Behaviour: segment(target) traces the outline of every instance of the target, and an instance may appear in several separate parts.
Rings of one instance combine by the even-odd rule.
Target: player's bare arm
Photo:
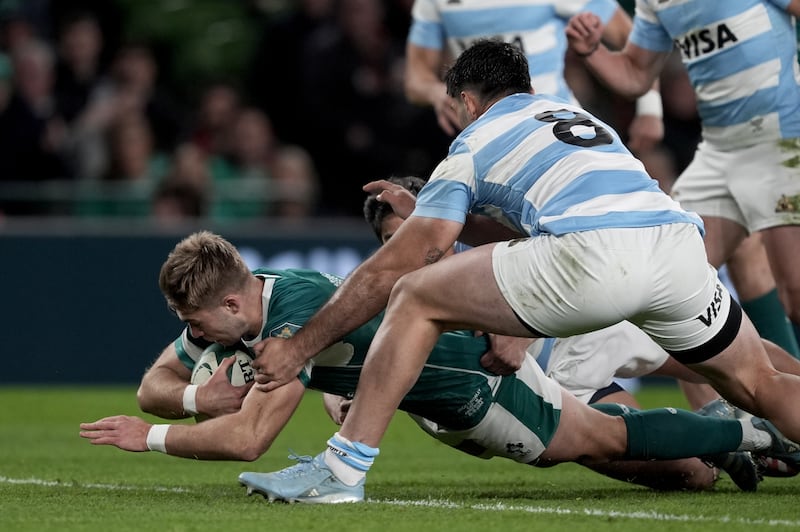
[[[601,43],[603,25],[598,17],[590,13],[581,13],[571,18],[565,32],[571,49],[582,57],[588,68],[605,84],[619,94],[633,98],[640,96],[652,88],[669,54],[649,51],[628,42],[620,52],[612,52]]]
[[[658,79],[656,77],[649,89],[636,103],[636,112],[629,125],[627,146],[635,153],[647,151],[651,149],[664,138],[663,114]],[[633,25],[631,18],[623,9],[618,7],[611,19],[607,23],[602,32],[602,40],[611,50],[621,50],[625,45]]]
[[[463,228],[458,240],[463,243],[472,246],[476,246],[488,243],[509,240],[527,236],[514,229],[506,226],[488,216],[468,214]],[[414,209],[416,202],[416,197],[401,185],[385,180],[377,180],[364,185],[363,190],[369,194],[376,195],[378,200],[389,204],[396,215],[404,220],[410,216]]]
[[[167,419],[179,419],[188,417],[192,414],[185,412],[182,399],[185,388],[190,382],[191,372],[179,361],[173,344],[171,342],[162,352],[150,368],[145,372],[137,392],[137,400],[142,411]]]
[[[623,48],[632,29],[633,24],[629,15],[620,7],[618,7],[608,22],[603,28],[601,33],[602,41],[608,45],[612,49],[618,50]]]
[[[248,394],[239,412],[207,420],[197,424],[170,425],[166,436],[165,445],[167,454],[183,457],[210,460],[234,460],[253,461],[266,452],[292,415],[301,401],[305,388],[298,379],[269,393],[254,391]],[[90,440],[93,445],[112,445],[127,451],[148,451],[147,436],[153,425],[140,418],[132,416],[112,416],[90,423],[82,423],[80,436]]]
[[[167,419],[181,419],[199,413],[214,417],[238,411],[251,385],[243,386],[233,386],[225,376],[225,370],[235,362],[233,358],[226,359],[221,364],[223,371],[217,372],[206,382],[197,387],[195,395],[195,412],[185,412],[184,393],[190,383],[191,371],[181,363],[175,351],[174,344],[169,344],[143,377],[137,392],[137,400],[141,409],[145,412]]]
[[[439,125],[448,135],[454,135],[461,129],[456,114],[448,102],[445,86],[440,77],[443,60],[443,52],[440,50],[424,48],[408,43],[406,49],[406,70],[404,80],[405,93],[408,100],[413,103],[421,105],[432,105],[435,111]]]
[[[296,377],[306,361],[379,313],[386,306],[392,287],[402,275],[438,261],[452,247],[463,227],[461,223],[437,219],[412,216],[399,229],[392,238],[373,255],[352,272],[329,300],[305,325],[292,339],[269,338],[253,347],[257,356],[252,365],[257,371],[257,388],[264,391],[272,389]]]

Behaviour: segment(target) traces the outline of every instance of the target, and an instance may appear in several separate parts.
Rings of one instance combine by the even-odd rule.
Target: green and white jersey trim
[[[534,420],[526,419],[523,424],[537,424],[546,432],[557,425],[557,413],[553,419],[553,409],[546,406],[533,410],[529,403],[541,404],[534,386],[518,386],[516,375],[502,377],[489,373],[480,364],[480,358],[488,347],[486,336],[476,337],[469,331],[455,331],[442,335],[429,357],[418,380],[401,403],[400,409],[424,418],[451,431],[462,431],[475,428],[481,424],[492,406],[500,399],[513,418],[516,408],[527,418],[533,415],[545,417]],[[278,270],[258,269],[253,273],[264,279],[262,332],[258,338],[242,342],[248,349],[265,337],[290,337],[297,333],[311,317],[330,297],[342,282],[340,277],[309,270]],[[297,376],[306,387],[351,398],[355,392],[367,352],[382,318],[382,313],[311,359]],[[187,328],[175,342],[177,354],[190,370],[208,343],[190,337]],[[542,433],[541,438],[549,442],[549,437]]]

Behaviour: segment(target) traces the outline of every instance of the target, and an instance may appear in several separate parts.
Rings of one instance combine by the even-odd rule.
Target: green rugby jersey
[[[400,405],[400,409],[426,418],[454,430],[464,430],[475,426],[485,415],[493,400],[493,391],[502,383],[504,388],[515,380],[514,375],[502,378],[486,371],[480,364],[480,356],[489,348],[485,337],[474,337],[470,331],[444,333],[430,355],[418,380]],[[265,311],[261,337],[242,343],[246,350],[265,337],[292,337],[330,297],[343,280],[339,277],[310,270],[289,269],[285,270],[257,269],[253,273],[265,281],[262,299]],[[349,397],[354,394],[367,351],[383,316],[382,312],[377,316],[310,360],[298,377],[308,388]],[[208,343],[202,339],[192,338],[187,327],[174,343],[180,360],[191,370]]]

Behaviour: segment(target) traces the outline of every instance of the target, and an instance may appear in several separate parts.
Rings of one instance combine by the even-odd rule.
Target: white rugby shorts
[[[612,384],[615,378],[635,378],[649,375],[659,369],[669,359],[669,354],[660,347],[642,331],[631,323],[624,321],[610,327],[587,333],[564,338],[555,338],[551,347],[547,347],[548,340],[542,339],[534,340],[527,352],[538,359],[542,354],[542,348],[548,349],[545,373],[584,403],[588,403],[597,391],[605,388]]]
[[[752,232],[783,225],[800,225],[800,139],[786,139],[778,143],[764,143],[734,151],[721,151],[708,142],[701,142],[692,161],[678,179],[672,189],[672,196],[683,208],[697,213],[702,216],[718,217],[732,220]]]
[[[522,322],[544,336],[565,337],[597,330],[627,320],[636,325],[668,352],[694,351],[714,339],[726,324],[731,306],[731,297],[718,278],[716,270],[708,264],[701,236],[696,226],[689,224],[668,224],[659,226],[640,228],[614,228],[572,233],[560,236],[544,235],[496,244],[493,253],[493,271],[500,291]]]

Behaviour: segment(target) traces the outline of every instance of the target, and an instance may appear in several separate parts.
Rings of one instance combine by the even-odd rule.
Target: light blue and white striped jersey
[[[453,57],[457,57],[476,40],[482,38],[499,38],[520,47],[527,57],[533,86],[538,93],[552,94],[569,100],[575,101],[564,79],[564,58],[567,47],[565,28],[570,17],[578,12],[587,11],[594,13],[607,23],[618,7],[617,2],[610,0],[416,0],[412,9],[412,23],[408,36],[408,42],[420,47],[439,50],[448,50]]]
[[[790,0],[733,0],[719,1],[697,0],[637,0],[631,42],[642,48],[660,52],[672,50],[674,43],[678,47],[698,99],[698,111],[702,121],[704,139],[726,151],[784,138],[800,137],[800,75],[798,71],[795,20],[784,10]]]
[[[631,155],[611,128],[583,109],[556,98],[529,94],[514,94],[499,101],[458,135],[451,145],[447,158],[439,164],[419,194],[413,215],[464,222],[467,213],[486,214],[526,234],[562,234],[603,228],[644,227],[686,222],[695,224],[702,233],[703,227],[698,215],[686,211],[659,188],[657,182],[648,176],[641,162]]]

